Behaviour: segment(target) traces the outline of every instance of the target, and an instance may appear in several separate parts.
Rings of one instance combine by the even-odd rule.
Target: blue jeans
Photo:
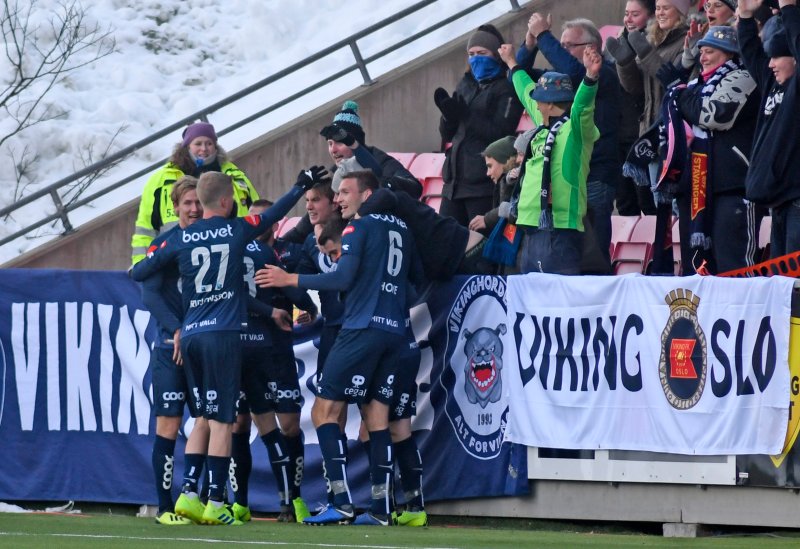
[[[612,234],[612,226],[611,219],[616,191],[615,185],[611,185],[601,181],[587,181],[587,215],[589,216],[595,236],[596,241],[605,260],[610,263],[610,246]]]
[[[563,229],[541,230],[535,227],[526,228],[526,234],[521,244],[520,259],[520,273],[538,272],[571,275],[576,275],[580,273],[584,234],[578,230],[570,229]]]
[[[772,209],[772,223],[770,239],[770,257],[775,258],[793,252],[800,250],[800,198],[786,203]]]

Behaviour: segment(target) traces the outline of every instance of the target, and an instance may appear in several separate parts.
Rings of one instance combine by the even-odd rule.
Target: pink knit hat
[[[204,122],[198,122],[187,126],[182,135],[183,139],[182,144],[185,147],[189,145],[196,137],[207,137],[215,143],[217,142],[217,136],[214,128],[212,124]]]
[[[669,0],[672,5],[685,16],[688,14],[691,4],[691,0]]]

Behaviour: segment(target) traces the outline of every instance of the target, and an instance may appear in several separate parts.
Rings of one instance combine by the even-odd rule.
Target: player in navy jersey
[[[188,227],[173,234],[132,268],[131,276],[139,282],[176,261],[180,269],[184,315],[180,339],[181,354],[191,396],[188,401],[193,417],[205,417],[209,423],[209,436],[205,461],[209,474],[209,500],[202,513],[201,521],[210,524],[241,524],[223,504],[223,491],[227,481],[231,447],[231,435],[240,380],[241,360],[240,334],[246,305],[243,280],[243,255],[246,244],[284,216],[309,186],[326,175],[324,168],[314,167],[301,173],[295,186],[262,215],[228,219],[233,207],[232,183],[229,176],[216,172],[203,173],[198,183],[197,192],[204,209],[203,219]],[[201,505],[196,491],[202,457],[187,454],[183,488],[175,509],[176,513],[195,518]]]
[[[420,353],[418,345],[410,326],[407,331],[408,345],[400,349],[398,360],[400,366],[395,377],[393,390],[394,394],[389,411],[389,426],[394,452],[394,459],[400,474],[406,509],[397,517],[397,524],[404,526],[427,526],[427,514],[425,510],[422,489],[422,460],[415,441],[412,437],[411,418],[416,412],[417,385],[416,380],[420,364]],[[318,237],[318,246],[332,261],[337,262],[341,256],[341,235],[343,228],[330,221],[322,230]],[[359,436],[369,456],[369,435],[362,421]],[[409,304],[415,300],[409,291]]]
[[[144,282],[142,286],[142,300],[157,322],[158,334],[151,351],[150,365],[153,387],[153,402],[156,419],[156,432],[151,459],[154,472],[158,502],[157,523],[165,525],[189,525],[192,521],[173,512],[174,504],[171,491],[174,472],[174,450],[183,415],[187,391],[186,379],[180,366],[180,328],[183,315],[179,285],[179,273],[176,266],[164,270]],[[158,246],[171,234],[190,225],[202,217],[203,210],[196,193],[197,179],[190,176],[184,176],[177,181],[171,190],[171,197],[178,224],[155,239],[151,245]],[[199,433],[208,430],[207,422],[199,419],[195,426]]]
[[[326,224],[335,220],[342,221],[338,206],[334,200],[334,193],[330,184],[320,184],[311,188],[305,193],[306,208],[310,221],[314,228],[314,233],[308,235],[303,244],[300,259],[295,269],[288,268],[287,271],[305,274],[314,274],[331,272],[336,269],[336,263],[319,250],[315,235],[317,230]],[[320,334],[316,367],[315,382],[319,377],[329,352],[341,327],[344,311],[344,305],[337,290],[323,290],[318,292],[323,320],[323,326]],[[341,444],[347,458],[347,438],[345,434],[346,409],[339,419]],[[333,497],[323,463],[323,473],[325,474],[328,503],[332,505]],[[340,230],[344,228],[345,221]]]
[[[343,217],[351,220],[342,236],[342,255],[334,272],[317,275],[297,275],[269,266],[257,273],[257,283],[269,286],[296,286],[307,288],[346,291],[344,321],[319,380],[312,414],[327,472],[334,495],[334,504],[304,523],[319,524],[349,522],[368,525],[390,525],[390,486],[392,472],[392,447],[388,424],[399,351],[406,345],[407,317],[406,293],[415,245],[404,221],[392,215],[357,216],[358,208],[379,185],[372,172],[360,171],[346,175],[342,181],[337,198]],[[359,404],[371,441],[370,467],[372,502],[369,511],[354,519],[354,509],[347,482],[344,454],[337,420],[348,402]]]
[[[231,484],[235,501],[231,509],[239,520],[249,520],[250,516],[247,500],[248,481],[252,466],[249,437],[252,419],[267,450],[270,462],[278,487],[281,509],[278,522],[297,522],[310,515],[300,493],[304,469],[304,450],[300,427],[301,396],[291,334],[291,311],[295,304],[312,322],[317,313],[317,307],[307,293],[296,288],[274,289],[258,288],[254,281],[255,269],[268,264],[281,265],[277,254],[271,246],[278,223],[245,247],[245,278],[250,293],[248,325],[242,336],[243,353],[242,380],[237,421],[234,427],[232,447]],[[259,200],[250,207],[249,213],[257,216],[273,204],[266,200]],[[280,329],[269,318],[278,315],[284,319],[286,330]]]

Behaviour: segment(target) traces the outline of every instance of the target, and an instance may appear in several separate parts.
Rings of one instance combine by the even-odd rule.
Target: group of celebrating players
[[[418,526],[427,524],[421,488],[422,460],[411,434],[411,416],[415,408],[419,352],[408,320],[414,285],[424,280],[412,232],[404,220],[390,212],[368,213],[364,204],[380,187],[376,175],[368,170],[339,173],[335,192],[326,169],[315,166],[301,172],[292,188],[273,204],[263,200],[254,201],[247,217],[236,217],[235,183],[229,175],[215,171],[180,178],[170,189],[178,224],[152,241],[146,258],[132,266],[131,277],[142,283],[144,302],[158,322],[160,331],[151,356],[156,427],[153,460],[159,502],[158,523],[170,525],[201,524],[238,525],[251,519],[246,487],[252,464],[249,439],[252,421],[266,447],[278,488],[281,506],[280,521],[313,524],[401,525]],[[291,336],[293,306],[302,312],[296,319],[302,323],[314,322],[318,308],[305,290],[318,290],[323,320],[311,417],[318,437],[328,489],[328,505],[312,517],[300,493],[303,475],[304,447],[300,423],[301,395]],[[360,437],[370,458],[371,500],[367,511],[357,515],[347,480],[347,440],[344,429],[350,403],[358,404],[362,418]],[[277,224],[303,195],[313,231],[300,247],[276,239]],[[171,492],[175,444],[182,419],[184,400],[195,423],[186,443],[181,491],[174,505]],[[394,507],[395,464],[407,504],[398,516]],[[226,486],[230,485],[233,503],[229,506]]]

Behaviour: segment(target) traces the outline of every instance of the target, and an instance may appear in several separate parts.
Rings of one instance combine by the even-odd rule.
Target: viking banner
[[[152,410],[152,383],[148,368],[151,342],[156,335],[154,323],[140,301],[140,289],[123,273],[8,269],[0,271],[0,439],[2,443],[0,475],[0,500],[70,500],[152,504],[156,502],[151,456],[155,428]],[[484,340],[478,340],[480,310],[459,308],[468,322],[463,331],[445,331],[464,280],[434,287],[412,311],[412,326],[422,348],[416,416],[411,425],[423,458],[425,498],[429,500],[527,493],[526,449],[502,442],[508,408],[506,399],[498,400],[500,377],[482,387],[498,387],[487,400],[452,395],[464,389],[465,364],[471,362],[464,350],[464,342],[469,340],[468,352],[479,357]],[[317,355],[316,331],[295,333],[296,363],[304,401],[301,422],[306,444],[303,495],[311,508],[326,500],[317,436],[309,417]],[[279,501],[265,448],[254,429],[250,436],[254,468],[250,480],[250,506],[257,511],[276,511]],[[361,444],[357,442],[359,421],[357,409],[351,406],[348,422],[350,484],[357,506],[370,502],[367,460]],[[177,492],[183,471],[183,447],[194,422],[185,416],[177,444],[173,469],[173,490]],[[497,301],[486,318],[496,325],[505,322],[504,303]],[[498,277],[495,289],[506,286]],[[453,355],[453,366],[442,361]],[[447,405],[452,397],[462,404]]]
[[[790,395],[788,359],[792,279],[782,277],[739,279],[708,277],[569,277],[541,274],[508,277],[508,327],[502,345],[514,352],[504,354],[510,405],[508,435],[511,441],[531,446],[571,449],[616,449],[703,455],[780,454],[786,434]]]

